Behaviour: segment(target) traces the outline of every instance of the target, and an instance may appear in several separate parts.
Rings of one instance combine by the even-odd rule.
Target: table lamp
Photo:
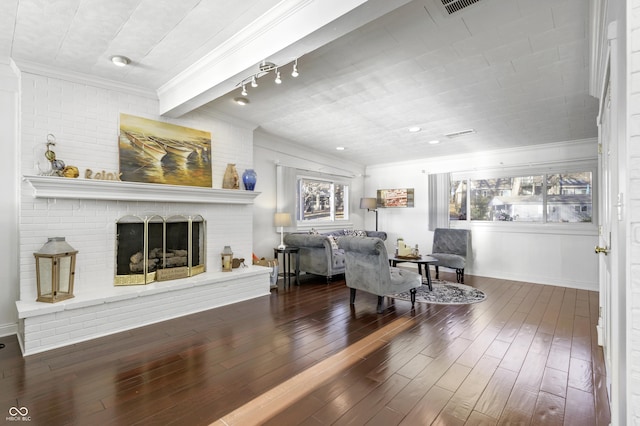
[[[285,249],[286,247],[283,241],[283,228],[286,227],[291,226],[292,222],[291,219],[291,215],[288,213],[275,213],[274,220],[274,224],[276,227],[280,227],[281,239],[280,246],[279,244],[278,249]]]
[[[376,223],[375,230],[378,231],[378,219],[377,202],[376,198],[361,198],[360,201],[360,208],[363,209],[367,209],[367,211],[371,211],[375,212],[376,216]]]

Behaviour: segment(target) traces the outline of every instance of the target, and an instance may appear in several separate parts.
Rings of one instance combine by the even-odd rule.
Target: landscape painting
[[[122,181],[208,187],[212,187],[211,152],[211,133],[209,132],[135,116],[121,113],[120,117],[119,138],[119,164]]]

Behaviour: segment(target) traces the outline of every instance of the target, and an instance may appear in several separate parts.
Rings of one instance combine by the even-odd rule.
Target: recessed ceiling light
[[[422,129],[421,128],[417,126],[413,126],[408,129],[409,132],[414,133],[418,132]]]
[[[249,99],[244,97],[237,97],[233,99],[235,103],[236,103],[240,105],[246,105],[250,103]]]
[[[427,143],[431,144],[438,144],[441,142],[438,140],[432,140]]]
[[[113,64],[119,67],[124,67],[131,63],[130,59],[124,56],[119,55],[115,55],[110,58]]]
[[[335,148],[337,149],[335,150],[341,151],[345,150],[345,147],[339,146]]]

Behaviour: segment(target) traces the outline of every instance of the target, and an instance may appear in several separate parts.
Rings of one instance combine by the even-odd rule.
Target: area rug
[[[460,304],[471,304],[481,302],[485,300],[486,294],[480,290],[463,284],[455,283],[437,279],[432,279],[433,291],[430,291],[428,285],[425,284],[416,289],[416,302],[436,304],[449,304],[453,305]],[[388,296],[397,299],[410,301],[410,292],[405,292]]]

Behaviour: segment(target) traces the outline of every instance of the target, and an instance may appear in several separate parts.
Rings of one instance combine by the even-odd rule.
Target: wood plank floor
[[[609,408],[606,393],[602,350],[597,344],[598,293],[581,290],[469,276],[465,282],[486,292],[487,300],[479,304],[456,306],[417,304],[413,312],[408,302],[396,301],[381,314],[376,314],[376,297],[359,291],[353,308],[348,304],[349,292],[342,279],[326,285],[323,278],[304,276],[301,285],[286,289],[281,286],[268,296],[23,358],[14,335],[0,339],[7,346],[0,350],[0,411],[8,418],[11,407],[27,407],[30,424],[55,425],[185,425],[229,424],[308,425],[609,425]],[[455,281],[455,274],[442,273],[441,278]]]

